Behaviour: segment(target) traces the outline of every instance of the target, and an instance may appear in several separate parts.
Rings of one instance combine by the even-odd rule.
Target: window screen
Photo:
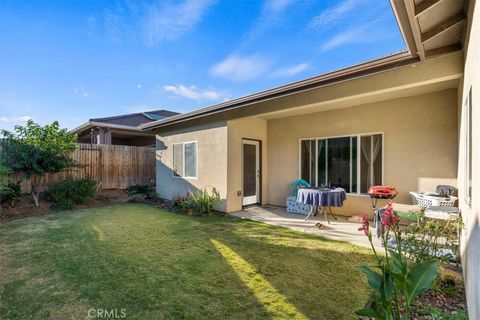
[[[184,145],[185,151],[185,176],[188,177],[196,177],[197,175],[197,143],[195,142],[191,142],[189,143],[185,143]]]
[[[174,176],[184,176],[184,166],[183,151],[184,145],[182,144],[174,144],[173,147],[173,172]]]
[[[369,187],[382,184],[382,165],[383,161],[382,156],[383,152],[382,147],[382,135],[372,135],[370,136],[361,136],[361,159],[360,163],[361,181],[361,192],[366,193]]]
[[[382,184],[383,176],[383,152],[382,148],[383,144],[383,139],[381,133],[376,135],[360,136],[350,136],[334,138],[301,140],[300,147],[300,177],[306,180],[315,186],[322,187],[340,187],[351,193],[366,192],[370,186]]]
[[[316,185],[316,170],[315,166],[316,148],[316,140],[302,140],[301,143],[301,178],[308,182],[312,185]]]

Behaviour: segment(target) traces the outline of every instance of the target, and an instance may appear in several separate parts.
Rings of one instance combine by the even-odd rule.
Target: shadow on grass
[[[371,260],[368,250],[279,227],[226,217],[218,218],[192,218],[165,212],[146,206],[119,206],[99,209],[73,220],[67,215],[58,219],[71,219],[61,227],[48,228],[36,238],[37,244],[24,249],[17,260],[10,260],[10,268],[26,267],[30,270],[26,275],[1,281],[9,292],[3,292],[8,298],[0,307],[0,316],[3,312],[26,317],[47,312],[80,301],[77,312],[86,314],[89,308],[126,309],[128,318],[155,319],[187,318],[204,319],[249,319],[290,318],[287,313],[276,313],[270,306],[286,306],[311,319],[354,319],[353,311],[363,305],[368,295],[366,283],[354,267]],[[253,283],[249,283],[235,269],[215,245],[215,241],[248,265]],[[47,280],[42,283],[34,283],[41,276]],[[9,255],[11,259],[17,249],[11,249]],[[256,284],[256,277],[264,280]]]

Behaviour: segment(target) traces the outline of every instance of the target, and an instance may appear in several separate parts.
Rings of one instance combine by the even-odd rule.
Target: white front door
[[[243,199],[243,205],[255,204],[260,202],[260,142],[253,140],[248,140],[244,139],[242,142],[242,163]]]

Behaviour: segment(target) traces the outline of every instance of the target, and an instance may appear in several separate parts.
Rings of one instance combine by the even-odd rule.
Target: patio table
[[[297,197],[297,201],[312,206],[305,220],[307,220],[312,214],[316,213],[318,208],[320,207],[322,213],[324,214],[327,221],[330,225],[330,222],[328,218],[327,207],[329,212],[336,220],[336,218],[332,211],[331,207],[342,207],[343,203],[346,199],[346,191],[342,188],[328,189],[318,188],[303,188],[298,190]]]

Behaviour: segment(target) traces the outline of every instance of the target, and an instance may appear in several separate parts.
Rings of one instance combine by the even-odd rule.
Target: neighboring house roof
[[[331,72],[318,76],[257,93],[190,112],[151,122],[140,125],[140,129],[146,131],[191,120],[234,109],[241,108],[257,103],[349,80],[416,63],[430,57],[462,49],[464,34],[465,16],[464,12],[466,1],[452,1],[457,3],[453,6],[449,0],[436,0],[419,2],[415,0],[390,0],[399,27],[407,47],[407,51],[398,53]]]
[[[179,113],[166,110],[155,110],[153,111],[143,112],[139,113],[135,113],[110,117],[96,118],[89,119],[89,121],[94,122],[101,122],[105,123],[122,125],[136,127],[143,124],[153,121],[159,120],[179,114]]]
[[[152,111],[135,113],[115,116],[99,118],[93,118],[89,119],[89,121],[74,129],[70,132],[77,133],[83,131],[88,128],[93,127],[105,127],[119,129],[137,131],[141,131],[137,127],[143,124],[150,122],[161,120],[179,114],[179,113],[167,110],[154,110]]]

